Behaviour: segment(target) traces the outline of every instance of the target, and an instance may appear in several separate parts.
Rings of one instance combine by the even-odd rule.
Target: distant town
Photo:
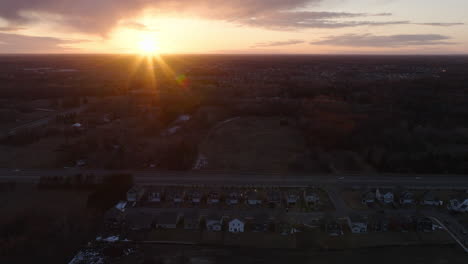
[[[454,262],[466,259],[468,248],[468,117],[467,56],[356,56],[166,55],[161,59],[124,55],[59,55],[43,56],[9,55],[0,57],[0,204],[4,212],[0,222],[0,253],[23,258],[31,263],[36,256],[46,254],[53,263],[220,263],[265,263],[281,263],[306,258],[314,259],[331,252],[346,255],[348,251],[395,249],[392,261],[405,263],[399,257],[407,256],[413,261],[421,254],[443,254],[453,256]]]

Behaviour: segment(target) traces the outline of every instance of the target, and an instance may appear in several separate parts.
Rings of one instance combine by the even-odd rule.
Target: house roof
[[[129,189],[127,193],[135,193],[140,192],[144,190],[143,187],[136,185],[133,186]]]
[[[229,222],[230,223],[237,221],[243,223],[245,223],[245,220],[237,217],[236,218],[232,218]]]
[[[370,191],[368,191],[362,195],[363,198],[368,199],[375,199],[375,193]]]
[[[304,195],[307,196],[318,196],[318,193],[316,189],[309,188],[305,190],[304,191]]]
[[[410,198],[414,198],[414,193],[407,191],[405,191],[401,193],[401,198],[410,199]]]

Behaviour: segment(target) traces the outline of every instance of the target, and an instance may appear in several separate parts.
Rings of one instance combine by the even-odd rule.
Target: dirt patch
[[[294,121],[275,117],[262,118],[260,117],[246,117],[233,120],[224,124],[211,133],[205,141],[200,144],[200,154],[206,157],[207,162],[206,169],[239,170],[249,171],[254,170],[279,171],[288,171],[295,167],[312,170],[320,170],[319,163],[306,158],[307,149],[305,141],[301,131],[293,126]]]

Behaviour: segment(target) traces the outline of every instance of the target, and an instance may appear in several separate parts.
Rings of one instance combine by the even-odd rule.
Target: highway
[[[235,186],[270,186],[301,187],[313,185],[334,185],[346,187],[393,187],[397,186],[430,189],[468,189],[468,177],[464,175],[424,175],[386,174],[306,174],[283,173],[248,172],[231,173],[211,171],[169,171],[147,170],[142,171],[116,170],[95,170],[75,168],[67,169],[52,169],[36,170],[30,169],[26,170],[10,169],[0,169],[0,181],[37,182],[41,176],[71,176],[79,174],[85,175],[90,174],[100,177],[115,173],[125,173],[132,174],[136,184],[147,185],[212,185]]]

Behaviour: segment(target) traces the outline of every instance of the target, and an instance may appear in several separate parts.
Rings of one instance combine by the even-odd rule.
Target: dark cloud
[[[287,10],[304,7],[308,4],[322,1],[320,0],[270,0],[266,1],[260,0],[163,0],[82,0],[2,0],[0,3],[0,16],[12,23],[21,24],[33,22],[35,20],[24,13],[54,14],[48,18],[62,25],[67,25],[81,31],[104,33],[114,26],[120,20],[136,16],[146,8],[152,8],[157,12],[172,13],[180,15],[185,15],[190,14],[200,16],[211,19],[218,19],[227,20],[242,17],[248,17],[256,15],[260,13],[266,13],[279,10]]]
[[[460,26],[465,24],[463,23],[414,23],[417,25],[435,26],[445,27],[454,26]]]
[[[253,26],[276,30],[288,30],[308,28],[339,28],[363,26],[378,26],[402,24],[409,24],[409,21],[385,21],[381,22],[371,21],[337,21],[336,19],[350,18],[374,16],[386,16],[389,14],[373,14],[357,13],[335,12],[291,12],[277,12],[257,17],[253,17],[237,20],[238,23]]]
[[[24,29],[23,27],[15,26],[3,26],[5,27],[0,27],[0,32],[16,31]]]
[[[306,42],[303,40],[289,40],[285,41],[273,41],[269,42],[257,43],[256,44],[251,47],[253,48],[262,47],[273,47],[282,46],[293,45],[302,43]]]
[[[379,26],[401,24],[411,24],[411,21],[363,21],[355,18],[376,16],[383,17],[390,17],[391,13],[368,14],[364,13],[296,11],[324,1],[322,0],[176,0],[0,0],[0,17],[4,18],[12,25],[19,26],[43,20],[54,22],[59,25],[72,28],[77,31],[104,34],[120,22],[138,16],[144,9],[151,8],[155,12],[186,17],[193,16],[232,22],[237,24],[277,30],[286,30],[308,28],[338,28],[364,26]],[[424,23],[425,25],[442,26],[456,25],[460,23]],[[142,25],[132,24],[130,27],[143,29]],[[342,21],[347,19],[352,21]]]
[[[407,34],[382,36],[369,34],[364,34],[360,35],[356,34],[345,34],[347,35],[335,36],[331,36],[324,40],[312,42],[309,44],[316,45],[328,45],[337,46],[360,47],[390,47],[413,46],[442,45],[446,45],[457,44],[449,41],[451,37],[435,34]]]
[[[77,43],[77,41],[72,41],[49,37],[41,37],[20,35],[18,34],[0,33],[0,53],[27,53],[33,51],[36,53],[60,53],[67,52],[76,51],[75,49],[69,48],[63,45]]]

